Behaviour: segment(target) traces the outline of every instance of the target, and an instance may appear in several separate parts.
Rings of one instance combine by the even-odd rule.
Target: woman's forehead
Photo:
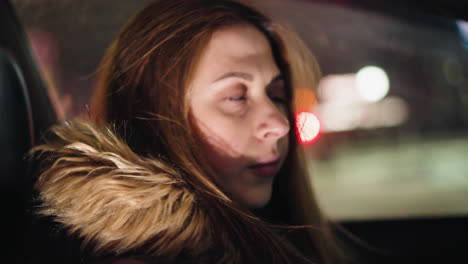
[[[271,55],[271,48],[266,36],[254,27],[249,25],[241,24],[237,25],[223,27],[213,32],[210,40],[204,52],[208,56],[206,57],[224,55],[222,56],[236,61],[245,61],[254,58],[267,55]]]
[[[262,69],[264,71],[273,71],[275,75],[279,72],[273,57],[271,47],[266,37],[258,30],[251,25],[243,25],[226,26],[215,31],[203,52],[198,65],[202,68],[205,66],[209,67],[211,72],[222,71],[229,70],[234,71]]]

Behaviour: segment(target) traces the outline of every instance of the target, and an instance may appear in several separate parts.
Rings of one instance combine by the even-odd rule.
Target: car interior
[[[377,4],[373,1],[332,0],[258,1],[244,1],[259,8],[295,30],[313,50],[322,68],[323,80],[316,95],[320,102],[315,109],[323,119],[321,137],[306,147],[313,169],[315,188],[325,211],[336,224],[336,233],[349,254],[349,263],[468,263],[468,168],[466,164],[468,129],[468,10],[461,1],[447,1],[436,4],[395,1]],[[61,263],[66,256],[74,255],[80,264],[79,250],[66,253],[61,245],[67,243],[62,233],[54,233],[54,239],[47,238],[55,228],[30,223],[34,167],[27,155],[29,149],[40,142],[49,127],[57,122],[86,112],[90,88],[95,68],[105,47],[123,21],[149,1],[102,1],[94,4],[68,1],[53,6],[53,1],[0,0],[0,151],[2,187],[4,243],[4,256],[8,263],[43,263],[30,255],[41,252],[49,256],[48,263]],[[338,100],[332,91],[342,91],[338,84],[358,80],[366,65],[380,74],[384,68],[391,87],[385,100],[363,106],[359,111],[379,112],[390,107],[375,118],[350,120],[348,128],[340,115],[341,127],[331,122],[338,112],[326,100]],[[52,63],[57,56],[41,62],[33,36],[39,41],[65,30],[61,18],[50,17],[61,12],[68,18],[69,35],[58,36],[52,46],[61,43],[61,63]],[[54,85],[44,69],[53,64],[56,76]],[[79,20],[69,16],[74,12],[83,15]],[[57,100],[68,102],[61,108],[56,107]],[[77,46],[66,50],[71,42],[81,42]],[[102,10],[112,14],[99,19]],[[33,233],[44,238],[32,240]],[[77,34],[86,31],[89,37]],[[388,122],[382,125],[378,121],[384,119]],[[72,78],[67,69],[76,73]],[[90,55],[80,61],[84,54]]]

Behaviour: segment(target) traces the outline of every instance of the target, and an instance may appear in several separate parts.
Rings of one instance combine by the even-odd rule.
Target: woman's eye
[[[240,83],[236,83],[229,89],[225,95],[224,99],[228,101],[229,102],[242,102],[247,100],[247,88],[244,84]]]

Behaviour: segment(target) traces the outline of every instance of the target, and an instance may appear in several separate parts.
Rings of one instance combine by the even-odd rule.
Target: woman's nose
[[[279,139],[287,135],[290,129],[290,125],[288,120],[285,114],[280,111],[278,107],[274,104],[270,104],[264,112],[264,114],[259,116],[259,120],[256,135],[259,140],[274,140]]]

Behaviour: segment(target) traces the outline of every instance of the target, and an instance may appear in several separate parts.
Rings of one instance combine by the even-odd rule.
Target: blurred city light
[[[313,109],[313,108],[317,103],[317,99],[315,93],[311,90],[313,89],[305,88],[296,88],[294,92],[294,103],[296,111],[309,111]]]
[[[337,105],[328,104],[324,104],[317,107],[316,112],[320,117],[322,121],[322,132],[330,132],[349,131],[358,128],[362,113],[361,112],[361,108],[357,107],[349,107]]]
[[[378,128],[399,126],[408,120],[409,116],[408,104],[403,99],[394,96],[390,96],[378,102],[365,104],[357,104],[350,106],[327,104],[322,104],[316,107],[316,113],[321,119],[321,131],[326,132],[332,132],[349,131],[357,129],[373,129]]]
[[[463,44],[466,49],[468,49],[468,21],[461,20],[457,20],[456,23],[460,37],[461,37]]]
[[[371,102],[376,102],[384,98],[387,94],[389,90],[389,80],[387,75],[385,71],[379,67],[373,66],[366,66],[359,70],[356,75],[356,86],[360,94],[364,100]]]
[[[321,103],[324,103],[338,105],[349,105],[362,100],[356,88],[356,74],[352,73],[350,74],[345,74],[337,75],[339,74],[325,76],[320,82],[318,89],[318,93]]]
[[[299,142],[305,145],[309,144],[317,140],[319,135],[320,129],[320,123],[317,117],[313,113],[305,111],[301,111],[296,113],[296,130]]]
[[[373,66],[366,66],[360,70],[357,74],[352,73],[339,75],[338,74],[325,76],[321,81],[318,88],[319,104],[314,108],[314,112],[321,118],[321,132],[334,132],[349,131],[357,129],[370,129],[399,126],[408,120],[409,110],[406,102],[402,99],[394,96],[386,97],[389,90],[389,80],[385,71],[380,68]]]

